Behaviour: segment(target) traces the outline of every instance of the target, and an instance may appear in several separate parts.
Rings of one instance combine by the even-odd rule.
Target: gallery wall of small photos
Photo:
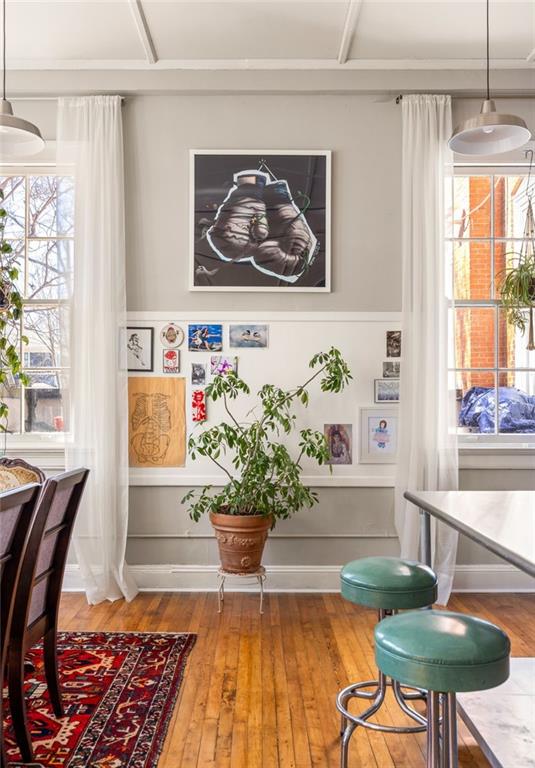
[[[299,426],[323,430],[330,450],[332,475],[326,467],[303,466],[304,474],[330,476],[332,485],[370,471],[365,465],[395,464],[397,448],[397,409],[402,348],[401,331],[390,321],[345,321],[300,319],[296,312],[296,321],[244,322],[193,322],[174,319],[147,322],[131,314],[126,335],[126,348],[129,376],[129,442],[131,467],[145,470],[174,469],[178,485],[182,476],[199,476],[199,482],[214,470],[201,461],[189,462],[187,455],[187,440],[192,431],[217,423],[225,418],[219,403],[206,402],[205,389],[215,376],[233,371],[249,384],[253,393],[267,382],[288,388],[298,385],[308,377],[308,362],[315,352],[337,346],[349,364],[354,376],[350,386],[339,395],[324,395],[317,387],[312,390],[309,408],[302,410]],[[252,396],[243,403],[243,418],[256,401]]]

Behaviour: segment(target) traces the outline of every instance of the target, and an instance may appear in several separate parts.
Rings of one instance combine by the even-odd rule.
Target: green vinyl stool
[[[503,631],[489,622],[468,615],[432,610],[402,614],[386,618],[375,627],[375,659],[381,672],[404,685],[428,690],[427,768],[458,768],[458,752],[456,722],[456,693],[489,689],[505,683],[509,675],[510,640]]]
[[[389,557],[370,557],[347,563],[341,570],[341,593],[344,598],[355,604],[378,609],[379,622],[400,610],[430,607],[435,602],[437,594],[437,579],[430,567],[414,561]],[[336,704],[341,716],[341,767],[346,768],[350,739],[356,727],[361,726],[375,730],[398,733],[412,733],[426,731],[427,719],[406,702],[412,699],[425,699],[425,693],[416,686],[417,690],[411,692],[403,691],[400,683],[378,670],[377,679],[354,683],[339,691]],[[388,686],[390,686],[401,709],[419,724],[415,726],[392,726],[368,722],[369,718],[379,710],[383,704]],[[371,706],[358,716],[347,711],[350,698],[371,699]]]

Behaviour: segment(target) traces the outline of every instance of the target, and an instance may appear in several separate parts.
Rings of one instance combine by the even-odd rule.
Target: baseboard
[[[141,591],[213,591],[217,589],[217,565],[135,565],[130,568]],[[499,564],[489,565],[458,565],[455,572],[454,591],[459,592],[535,592],[535,580],[512,566]],[[281,592],[339,592],[340,565],[304,566],[288,566],[274,565],[266,567],[267,576],[266,591]],[[63,587],[64,591],[82,591],[82,585],[78,566],[69,563],[66,569]],[[257,589],[257,585],[253,579],[229,578],[225,588],[229,591],[253,591]]]

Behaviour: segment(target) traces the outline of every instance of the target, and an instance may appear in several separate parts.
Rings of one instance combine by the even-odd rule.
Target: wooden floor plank
[[[257,595],[227,593],[223,614],[217,614],[217,599],[214,593],[144,593],[129,604],[119,601],[89,607],[81,594],[66,593],[61,600],[60,629],[75,631],[161,631],[197,633],[197,642],[191,655],[158,768],[334,768],[338,763],[339,718],[335,706],[336,692],[350,682],[374,676],[373,631],[375,612],[349,604],[337,594],[266,594],[264,616],[259,616]],[[511,636],[513,655],[535,655],[535,601],[531,595],[459,594],[452,596],[449,609],[484,617],[500,625]],[[352,739],[349,768],[424,768],[425,737],[376,734],[359,728]],[[488,763],[462,721],[459,725],[459,763],[462,768],[487,768]],[[387,722],[399,724],[407,721],[390,697],[381,717]],[[366,707],[363,701],[356,710]]]

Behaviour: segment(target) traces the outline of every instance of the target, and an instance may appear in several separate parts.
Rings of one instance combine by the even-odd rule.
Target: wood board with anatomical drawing
[[[190,289],[194,290],[245,291],[330,291],[330,151],[268,151],[194,150],[191,154],[192,241]]]
[[[186,449],[185,402],[185,379],[181,377],[156,377],[141,376],[129,378],[129,462],[131,467],[181,467],[185,465]]]

